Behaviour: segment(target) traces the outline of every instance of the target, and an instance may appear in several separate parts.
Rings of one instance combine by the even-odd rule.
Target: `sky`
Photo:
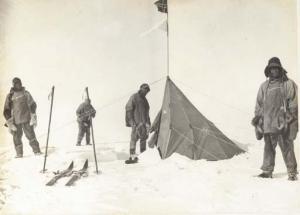
[[[55,92],[52,131],[52,142],[59,145],[60,135],[68,136],[71,144],[75,144],[77,129],[75,111],[82,100],[84,87],[88,86],[93,104],[98,110],[95,122],[95,139],[100,142],[125,141],[129,139],[130,131],[125,125],[125,104],[131,94],[137,91],[143,82],[153,83],[148,99],[151,106],[151,116],[153,120],[161,105],[165,78],[167,71],[167,34],[159,29],[143,34],[158,23],[165,19],[166,15],[158,12],[153,4],[154,0],[51,0],[40,0],[14,1],[2,0],[0,6],[1,30],[0,34],[1,54],[0,66],[1,76],[1,107],[11,85],[11,79],[16,76],[21,78],[25,86],[32,94],[38,105],[38,135],[44,134],[47,128],[49,113],[49,105],[48,95],[52,86],[55,85]],[[256,144],[254,130],[250,123],[253,116],[256,94],[261,83],[266,79],[263,72],[269,58],[275,56],[279,57],[290,78],[298,81],[297,66],[297,9],[295,0],[184,0],[169,0],[169,56],[170,77],[204,115],[216,124],[228,137],[245,144]],[[1,126],[0,137],[11,142],[11,136]],[[2,117],[0,123],[5,123]]]

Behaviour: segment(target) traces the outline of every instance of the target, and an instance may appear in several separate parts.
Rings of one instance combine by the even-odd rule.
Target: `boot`
[[[258,177],[265,178],[272,178],[272,172],[267,172],[266,171],[262,172],[262,173],[258,175]]]
[[[17,145],[16,147],[15,145],[16,154],[15,158],[22,158],[23,156],[23,146],[21,145]]]
[[[138,157],[134,156],[130,156],[130,158],[124,162],[126,163],[124,164],[133,164],[138,162]]]
[[[77,143],[76,146],[81,146],[81,144],[79,143]]]
[[[288,180],[293,181],[294,181],[298,180],[297,173],[289,173],[288,176]]]

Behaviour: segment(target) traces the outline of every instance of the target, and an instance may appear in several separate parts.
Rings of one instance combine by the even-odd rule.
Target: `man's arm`
[[[11,118],[11,99],[12,95],[13,94],[9,93],[6,98],[4,106],[3,114],[5,119],[7,120]]]
[[[263,85],[261,85],[258,92],[256,100],[255,110],[254,114],[255,114],[254,118],[252,120],[251,124],[255,126],[257,125],[259,121],[263,114],[263,105],[264,93],[264,89]]]
[[[91,105],[90,106],[90,113],[91,117],[95,118],[94,117],[96,116],[96,112],[95,108]]]
[[[76,111],[76,114],[78,118],[78,120],[81,116],[83,108],[82,104],[80,105],[79,106]]]
[[[298,89],[296,83],[292,81],[289,82],[291,83],[287,85],[287,96],[286,94],[287,102],[287,109],[294,119],[297,119],[298,117]]]
[[[25,94],[27,98],[27,102],[31,113],[34,114],[36,113],[37,105],[30,93],[27,91],[25,91]]]
[[[135,124],[133,114],[135,108],[134,99],[134,94],[133,97],[132,95],[127,103],[125,108],[126,112],[126,124],[127,126],[131,126],[131,127],[135,126]]]

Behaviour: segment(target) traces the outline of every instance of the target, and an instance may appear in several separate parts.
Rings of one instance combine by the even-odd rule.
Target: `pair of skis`
[[[71,186],[78,180],[83,176],[85,176],[87,175],[88,163],[88,159],[87,159],[84,164],[84,165],[81,169],[77,171],[73,171],[74,164],[73,161],[71,163],[68,168],[60,172],[58,170],[55,174],[54,172],[55,176],[45,185],[48,186],[53,186],[60,178],[67,177],[71,176],[70,180],[67,182],[65,186]]]

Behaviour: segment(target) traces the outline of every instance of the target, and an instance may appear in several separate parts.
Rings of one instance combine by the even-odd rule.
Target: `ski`
[[[86,159],[86,160],[83,167],[81,167],[83,168],[77,171],[73,171],[72,174],[71,178],[70,179],[66,184],[65,186],[71,186],[78,180],[83,176],[87,176],[88,172],[87,174],[88,164],[88,159]]]
[[[47,186],[51,186],[55,184],[60,178],[68,176],[72,173],[73,167],[74,166],[73,161],[72,161],[68,168],[60,172],[61,171],[57,171],[57,172],[53,174],[57,174],[45,185]]]

